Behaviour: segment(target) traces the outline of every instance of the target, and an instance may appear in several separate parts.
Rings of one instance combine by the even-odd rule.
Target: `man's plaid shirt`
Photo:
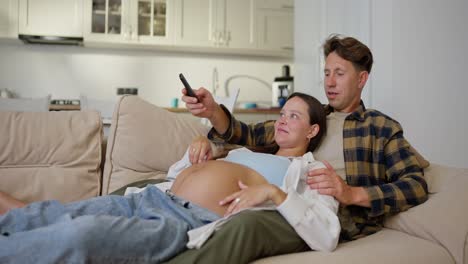
[[[367,110],[362,102],[357,110],[346,117],[343,130],[343,146],[347,184],[351,186],[360,186],[366,188],[370,198],[371,208],[356,206],[341,207],[338,214],[340,219],[342,231],[341,236],[342,241],[353,240],[376,232],[382,229],[384,217],[406,210],[427,200],[427,184],[423,176],[423,171],[414,155],[409,149],[409,144],[403,136],[403,131],[399,123],[378,111],[371,109]],[[274,121],[267,121],[262,123],[247,125],[237,120],[223,107],[230,119],[230,127],[222,136],[212,129],[209,134],[209,138],[217,141],[221,140],[228,143],[249,146],[260,146],[277,148],[274,138]],[[325,106],[327,113],[331,113],[334,109],[329,105]]]

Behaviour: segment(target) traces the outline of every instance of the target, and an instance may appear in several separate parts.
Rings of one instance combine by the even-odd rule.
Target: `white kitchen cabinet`
[[[176,23],[176,31],[175,44],[178,45],[200,47],[208,47],[216,45],[216,24],[217,0],[176,0],[176,13],[175,17]]]
[[[139,43],[171,44],[173,43],[174,29],[173,23],[174,19],[174,0],[132,0],[130,7],[130,13],[131,25],[133,34],[132,37],[136,39]]]
[[[253,0],[176,0],[176,12],[175,16],[176,32],[175,44],[183,46],[202,47],[241,48],[255,48],[255,28],[253,24],[253,19],[254,15],[253,10]]]
[[[1,0],[0,3],[0,38],[18,38],[18,0]]]
[[[131,40],[131,28],[129,22],[130,0],[85,0],[84,13],[84,35],[85,45],[87,41],[106,42],[123,42]]]
[[[223,27],[225,38],[227,39],[226,46],[230,48],[242,48],[251,49],[256,47],[256,30],[254,22],[255,20],[254,0],[224,0],[225,10],[224,27]]]
[[[32,35],[56,36],[65,37],[83,37],[83,32],[82,28],[83,22],[83,0],[43,0],[39,1],[25,0],[19,0],[19,16],[18,20],[19,26],[18,28],[19,34]]]
[[[86,0],[85,5],[85,42],[104,42],[154,44],[172,44],[173,36],[173,0]]]
[[[255,6],[257,20],[256,22],[258,41],[258,48],[261,50],[275,50],[281,52],[292,52],[294,45],[294,0],[257,0],[255,2],[256,8]]]
[[[129,47],[144,43],[146,47],[186,51],[201,51],[205,52],[242,54],[292,56],[293,34],[293,0],[84,0],[84,31],[85,45],[92,43],[119,43]]]

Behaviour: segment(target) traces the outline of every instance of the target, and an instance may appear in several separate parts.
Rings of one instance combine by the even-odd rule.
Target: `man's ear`
[[[359,89],[363,89],[369,77],[369,72],[365,71],[361,71],[359,74]]]
[[[313,138],[319,133],[320,129],[319,125],[318,124],[314,124],[312,125],[311,126],[309,132],[307,136],[307,137],[309,140]]]

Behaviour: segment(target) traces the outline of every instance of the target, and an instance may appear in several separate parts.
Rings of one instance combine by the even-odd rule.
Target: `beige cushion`
[[[421,263],[428,264],[447,264],[454,263],[451,257],[444,248],[423,239],[417,238],[401,232],[387,229],[384,229],[373,235],[350,242],[339,244],[336,250],[332,252],[326,252],[312,251],[294,254],[289,254],[262,259],[254,262],[256,264],[265,264],[320,263],[344,264],[365,263],[388,264],[417,264]]]
[[[433,164],[424,170],[424,176],[428,185],[429,189],[429,193],[433,194],[444,191],[449,191],[453,187],[454,179],[461,177],[468,177],[468,169],[451,167],[437,164]]]
[[[54,199],[65,202],[83,199],[99,195],[100,191],[100,176],[102,129],[99,113],[95,112],[69,112],[63,111],[38,113],[26,112],[0,112],[0,167],[0,190],[9,194],[18,199],[28,202],[43,200]]]
[[[181,158],[194,137],[201,134],[207,134],[209,128],[201,124],[199,119],[190,118],[181,114],[175,114],[151,104],[136,96],[124,96],[116,103],[109,135],[104,173],[104,184],[103,193],[109,193],[129,183],[149,178],[161,178],[171,165]]]
[[[430,195],[428,201],[388,219],[385,223],[386,227],[404,232],[436,243],[441,245],[449,251],[456,263],[464,263],[464,255],[467,249],[466,243],[468,235],[468,191],[468,169],[458,169],[432,164],[425,172],[429,187]]]

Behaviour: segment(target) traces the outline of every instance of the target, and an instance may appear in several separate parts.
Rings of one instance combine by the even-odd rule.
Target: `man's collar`
[[[359,107],[346,118],[349,119],[354,119],[358,121],[364,121],[364,114],[366,110],[365,106],[362,100],[361,99]],[[329,104],[325,106],[325,110],[327,115],[335,111],[335,109],[331,106]]]

